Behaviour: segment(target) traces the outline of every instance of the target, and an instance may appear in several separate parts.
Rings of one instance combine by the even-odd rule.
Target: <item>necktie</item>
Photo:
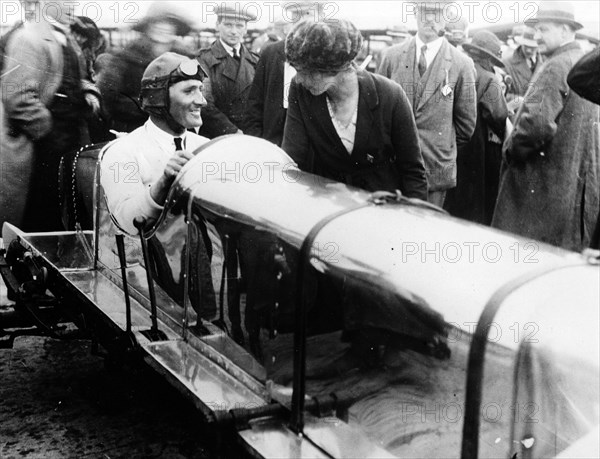
[[[420,76],[422,77],[425,72],[427,68],[427,63],[425,53],[427,49],[426,45],[421,46],[421,50],[418,64],[418,68]]]
[[[536,66],[535,62],[533,58],[530,58],[529,61],[529,66],[532,72],[535,70],[535,66]]]
[[[235,60],[239,61],[240,59],[240,55],[238,49],[234,48],[233,49],[233,56]]]
[[[174,137],[174,141],[176,149],[176,151],[179,151],[183,149],[182,145],[183,141],[184,140],[180,137]]]

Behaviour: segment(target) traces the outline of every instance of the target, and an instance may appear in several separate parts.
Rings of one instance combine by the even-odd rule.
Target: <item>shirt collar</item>
[[[223,40],[219,39],[222,45],[228,54],[232,57],[234,57],[234,47],[232,47],[224,42]],[[241,55],[241,46],[239,43],[235,48],[237,51],[238,55],[242,56]]]
[[[184,149],[186,144],[187,131],[178,136],[174,136],[161,129],[149,119],[145,124],[145,128],[148,135],[154,139],[164,151],[169,152],[175,152],[175,146],[174,137],[181,137],[183,140]]]
[[[426,44],[427,47],[427,54],[430,54],[434,56],[438,53],[443,43],[444,37],[438,37],[438,38]],[[420,53],[421,48],[425,43],[421,40],[417,34],[415,37],[416,39],[417,53]]]

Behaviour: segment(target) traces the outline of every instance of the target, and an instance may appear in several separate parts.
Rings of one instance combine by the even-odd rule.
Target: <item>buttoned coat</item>
[[[567,75],[575,63],[582,57],[583,53],[578,43],[572,42],[557,49],[535,74],[522,105],[517,114],[513,131],[504,144],[501,183],[492,226],[565,248],[578,251],[587,246],[598,214],[599,204],[599,107],[582,98],[567,86]]]
[[[287,110],[283,106],[284,77],[285,67],[285,41],[279,41],[264,48],[257,65],[255,76],[250,93],[247,117],[247,134],[263,138],[281,146]]]
[[[470,58],[456,49],[444,39],[437,55],[421,78],[418,73],[416,57],[416,40],[414,36],[410,41],[390,47],[384,52],[377,72],[400,84],[406,93],[413,109],[419,136],[421,149],[427,172],[430,191],[448,190],[456,185],[456,169],[457,145],[464,145],[470,140],[475,128],[477,114],[474,64]],[[448,93],[445,88],[452,89]]]
[[[239,67],[234,59],[227,52],[218,38],[209,48],[200,50],[198,60],[208,74],[211,85],[212,96],[215,108],[229,121],[219,128],[215,133],[213,128],[210,133],[204,129],[199,132],[206,137],[213,138],[219,135],[234,133],[239,129],[243,131],[247,130],[246,116],[251,85],[254,78],[256,65],[258,61],[258,57],[249,51],[242,45]]]
[[[16,30],[7,43],[0,84],[1,88],[2,105],[0,112],[0,223],[7,221],[22,228],[34,164],[34,143],[49,133],[52,128],[52,115],[48,107],[61,83],[63,71],[63,48],[54,35],[52,26],[42,18]]]
[[[325,93],[315,97],[306,89],[293,80],[290,89],[288,110],[282,147],[298,164],[299,169],[371,191],[383,190],[392,192],[397,189],[407,196],[427,200],[427,183],[414,120],[406,95],[400,86],[382,77],[358,69],[359,97],[354,150],[349,154],[339,137],[329,114]]]

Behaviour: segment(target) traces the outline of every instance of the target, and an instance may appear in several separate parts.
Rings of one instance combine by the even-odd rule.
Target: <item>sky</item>
[[[411,6],[406,2],[387,0],[349,0],[333,1],[321,0],[327,18],[345,18],[351,20],[360,29],[385,29],[404,22],[409,28],[415,26],[414,14]],[[473,28],[487,24],[496,24],[522,22],[526,18],[535,14],[538,2],[509,0],[485,1],[458,1],[446,10],[448,15],[453,18],[460,14],[469,18]],[[152,1],[73,0],[73,4],[76,14],[83,14],[95,20],[102,27],[130,27],[144,15]],[[181,11],[195,22],[196,28],[213,27],[216,19],[214,12],[215,7],[224,2],[220,0],[204,1],[181,1],[169,0],[171,6]],[[236,1],[228,3],[237,4],[239,8],[254,12],[259,17],[256,23],[249,25],[253,28],[264,28],[272,21],[283,17],[283,5],[294,0]],[[596,0],[580,0],[569,2],[575,8],[575,17],[585,25],[585,30],[598,38],[600,17],[600,3]],[[11,24],[20,18],[20,6],[18,0],[2,0],[1,5],[1,21],[3,25]]]

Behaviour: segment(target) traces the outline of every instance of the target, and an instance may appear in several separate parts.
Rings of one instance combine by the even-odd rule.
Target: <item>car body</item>
[[[214,424],[233,433],[243,450],[256,457],[470,457],[562,457],[575,452],[582,457],[597,457],[600,408],[599,343],[600,275],[596,257],[573,253],[451,217],[429,204],[387,193],[370,193],[299,171],[293,161],[272,143],[246,136],[223,136],[201,147],[174,182],[161,217],[143,232],[144,244],[138,236],[125,236],[126,264],[119,256],[115,235],[120,233],[108,211],[96,171],[89,200],[93,215],[92,229],[52,233],[25,233],[6,223],[2,235],[17,290],[24,290],[16,269],[30,260],[43,275],[26,279],[49,290],[63,313],[82,329],[90,329],[109,353],[117,356],[133,350],[192,402]],[[422,348],[387,346],[376,367],[336,368],[349,349],[342,335],[350,302],[361,306],[366,318],[407,321],[416,329],[441,317],[444,329]],[[241,346],[226,332],[233,322],[224,311],[239,306],[249,339]],[[222,311],[218,325],[198,318],[194,311],[208,292]],[[84,154],[95,152],[101,162],[103,149],[93,146],[82,151],[67,177],[73,185]],[[314,294],[315,285],[341,288],[346,296],[321,297]],[[231,248],[235,246],[245,286],[240,286],[238,268],[231,265]],[[202,269],[197,254],[208,250],[211,269]],[[443,343],[450,353],[435,353],[435,343]],[[152,247],[152,257],[144,255],[146,243]],[[144,266],[153,266],[151,280]],[[161,333],[150,333],[155,325]]]

